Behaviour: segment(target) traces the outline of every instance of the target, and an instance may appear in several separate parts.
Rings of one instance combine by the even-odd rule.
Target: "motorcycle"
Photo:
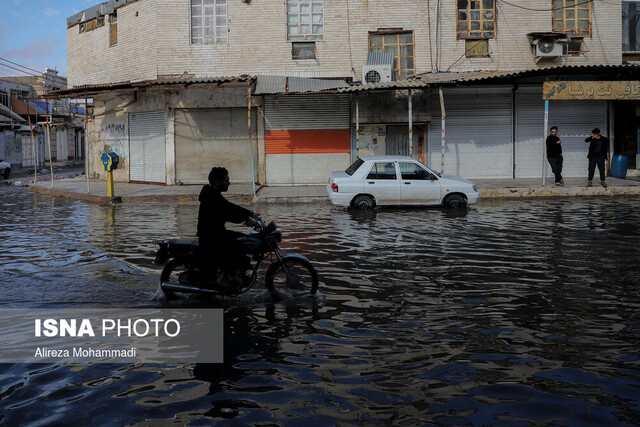
[[[176,293],[193,293],[211,295],[233,296],[245,293],[256,284],[261,263],[268,258],[270,263],[265,272],[265,284],[272,297],[277,300],[288,299],[306,295],[314,295],[318,289],[318,273],[307,258],[298,254],[283,255],[280,250],[280,244],[282,240],[282,232],[278,230],[274,221],[267,225],[262,218],[258,217],[257,222],[253,227],[249,236],[240,239],[244,245],[246,254],[252,257],[245,257],[245,267],[242,285],[234,286],[223,286],[216,281],[222,272],[221,266],[215,264],[211,257],[200,250],[197,240],[185,239],[164,240],[155,242],[159,246],[154,263],[159,264],[166,264],[162,271],[160,279],[160,288],[167,298],[174,298]]]

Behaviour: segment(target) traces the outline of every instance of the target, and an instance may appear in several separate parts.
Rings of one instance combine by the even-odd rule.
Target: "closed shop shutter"
[[[129,113],[130,148],[129,153],[130,165],[130,181],[156,183],[166,183],[166,169],[164,112],[147,112],[143,113]]]
[[[513,160],[512,91],[511,87],[445,88],[444,95],[446,132],[444,173],[467,178],[509,178],[513,176],[512,168]],[[438,94],[435,90],[431,102],[434,107],[429,128],[429,150],[428,163],[434,170],[441,171],[441,114]]]
[[[563,176],[570,177],[587,177],[587,162],[588,146],[584,139],[592,135],[591,130],[596,127],[600,128],[602,132],[606,132],[606,101],[586,100],[584,101],[554,101],[549,103],[549,126],[559,126],[558,135],[562,141],[563,159]],[[552,176],[549,166],[548,175]]]
[[[269,96],[265,97],[265,142],[267,183],[272,184],[325,184],[331,171],[346,168],[350,162],[350,95],[323,95],[305,95]]]
[[[248,141],[247,108],[213,108],[211,109],[180,109],[175,111],[176,180],[185,184],[200,184],[207,183],[208,175],[211,168],[215,166],[225,167],[229,172],[231,182],[244,183],[252,183],[252,177],[250,146]],[[252,112],[252,136],[254,148],[254,165],[257,158],[257,138],[256,113]]]
[[[526,178],[541,177],[543,152],[543,138],[545,138],[544,121],[544,102],[542,98],[542,89],[540,85],[533,87],[519,87],[516,92],[516,178]]]
[[[562,141],[563,159],[563,177],[574,177],[587,176],[587,160],[588,146],[583,140],[590,135],[593,128],[598,127],[603,130],[606,128],[606,101],[587,100],[585,101],[550,101],[549,106],[548,128],[555,126],[559,127],[558,135]],[[543,157],[544,143],[548,134],[549,129],[544,130],[544,101],[542,97],[542,88],[539,86],[519,88],[516,95],[516,114],[517,120],[516,177],[521,178],[541,178],[543,159],[547,177],[552,177],[551,168]]]

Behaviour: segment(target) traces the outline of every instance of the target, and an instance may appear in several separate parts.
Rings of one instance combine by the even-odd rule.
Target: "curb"
[[[561,197],[618,196],[629,195],[640,196],[640,186],[610,186],[606,188],[602,187],[552,187],[548,188],[544,187],[532,188],[479,188],[480,200],[487,199],[503,199]]]
[[[122,203],[122,197],[117,196],[113,197],[100,196],[88,194],[71,192],[48,188],[34,186],[30,186],[30,191],[40,194],[66,198],[74,200],[78,200],[96,203],[103,205],[110,205]]]

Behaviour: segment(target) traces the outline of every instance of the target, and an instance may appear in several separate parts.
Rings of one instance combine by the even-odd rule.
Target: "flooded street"
[[[155,239],[195,237],[198,204],[127,204],[110,207],[36,195],[24,189],[0,186],[0,286],[2,307],[185,307],[224,306],[225,364],[173,366],[121,364],[0,364],[0,423],[8,425],[61,423],[71,419],[80,425],[150,425],[171,421],[179,424],[206,425],[214,421],[231,421],[240,425],[266,423],[281,425],[412,425],[427,423],[442,425],[640,425],[640,199],[600,198],[485,201],[462,212],[437,209],[389,209],[357,214],[326,204],[268,204],[251,206],[266,219],[276,221],[284,234],[283,253],[301,253],[310,259],[320,274],[320,297],[302,304],[273,303],[262,288],[239,297],[215,300],[192,297],[167,302],[157,296],[160,267],[153,264]]]

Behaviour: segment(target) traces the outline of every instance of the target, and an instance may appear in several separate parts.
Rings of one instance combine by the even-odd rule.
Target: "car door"
[[[398,162],[398,166],[401,178],[400,193],[400,203],[410,205],[436,205],[440,204],[441,192],[441,186],[438,177],[416,162]]]
[[[365,191],[374,196],[378,205],[391,205],[399,203],[400,189],[400,184],[397,175],[395,162],[373,162],[370,170],[365,179]]]

